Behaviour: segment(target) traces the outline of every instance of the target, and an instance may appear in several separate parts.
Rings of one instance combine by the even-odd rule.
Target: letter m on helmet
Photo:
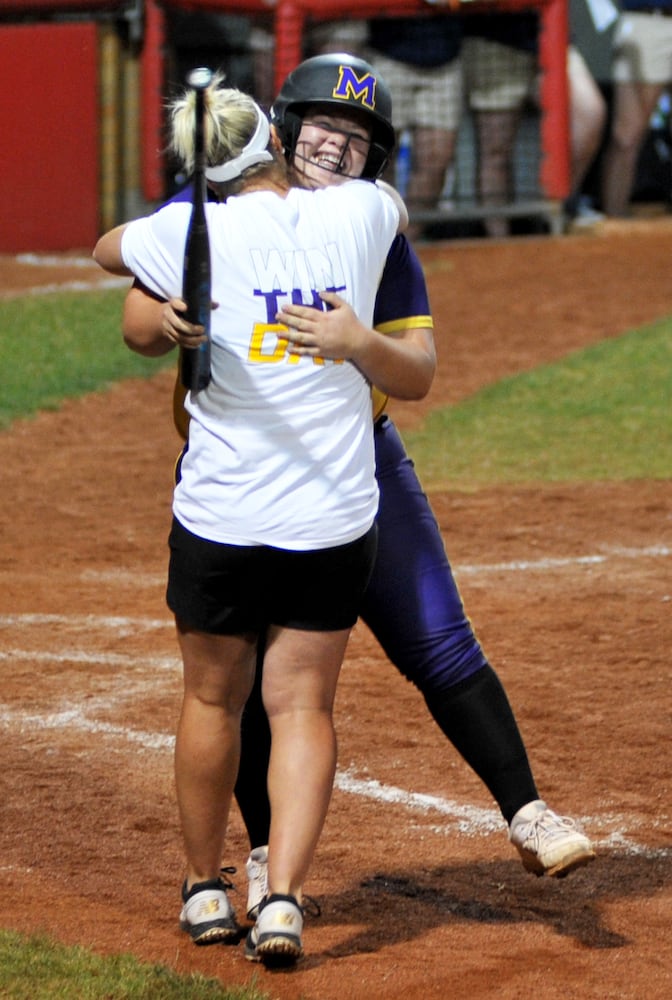
[[[372,73],[366,72],[360,77],[356,73],[352,67],[347,65],[340,65],[338,81],[332,92],[334,98],[346,101],[353,100],[359,102],[364,107],[370,110],[375,110],[375,101],[376,79]]]

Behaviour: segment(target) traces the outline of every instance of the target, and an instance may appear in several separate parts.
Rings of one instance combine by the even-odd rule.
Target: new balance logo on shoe
[[[251,961],[260,961],[269,967],[294,965],[303,954],[303,949],[301,937],[303,926],[303,911],[294,897],[273,894],[262,905],[255,925],[248,933],[245,949],[245,957]]]
[[[226,895],[227,886],[220,877],[195,884],[187,891],[186,881],[182,889],[183,905],[180,917],[180,927],[189,934],[195,944],[206,945],[220,942],[227,943],[236,943],[240,937],[240,929],[236,921],[235,915]]]

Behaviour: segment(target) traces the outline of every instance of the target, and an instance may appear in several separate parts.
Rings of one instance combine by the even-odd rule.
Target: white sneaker
[[[255,925],[248,933],[245,948],[245,957],[250,961],[260,961],[270,967],[293,965],[303,954],[301,935],[303,927],[303,911],[294,897],[274,894],[267,899],[261,907]]]
[[[194,943],[201,945],[223,942],[235,942],[239,941],[240,931],[234,913],[226,894],[226,889],[231,885],[218,878],[194,884],[188,891],[185,882],[182,891],[183,905],[180,917],[180,927],[189,934]]]
[[[247,915],[248,919],[255,920],[259,912],[259,907],[268,892],[268,846],[261,846],[252,850],[246,863],[246,871],[248,882]]]
[[[578,828],[572,819],[557,815],[541,800],[535,800],[520,809],[515,815],[510,825],[509,839],[517,849],[526,870],[540,876],[546,874],[550,876],[563,877],[576,868],[583,866],[595,859],[595,853],[590,841]]]

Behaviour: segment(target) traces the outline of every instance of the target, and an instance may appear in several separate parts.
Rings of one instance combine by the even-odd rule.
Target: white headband
[[[258,120],[255,132],[240,154],[234,158],[220,165],[212,167],[206,167],[205,174],[207,179],[216,182],[228,181],[239,177],[245,169],[257,164],[273,160],[273,156],[267,149],[270,138],[270,128],[268,119],[261,109],[255,104],[255,108]]]

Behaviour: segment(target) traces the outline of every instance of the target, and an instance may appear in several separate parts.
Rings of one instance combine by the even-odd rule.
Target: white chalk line
[[[134,730],[127,727],[92,719],[82,712],[80,706],[62,707],[60,711],[45,714],[37,713],[19,712],[7,705],[0,706],[0,722],[7,726],[30,732],[54,730],[85,732],[97,735],[109,736],[138,746],[146,750],[173,750],[175,741],[174,736],[146,731]]]
[[[25,626],[31,627],[45,625],[67,625],[71,631],[86,631],[104,629],[109,629],[117,632],[127,630],[129,635],[140,630],[159,630],[168,627],[174,629],[173,619],[169,616],[164,619],[156,619],[138,618],[123,616],[71,615],[31,613],[21,614],[0,614],[0,627]]]
[[[0,650],[0,661],[47,663],[51,662],[59,664],[69,663],[105,666],[128,669],[137,668],[152,670],[181,670],[181,660],[176,656],[154,657],[141,657],[118,653],[106,653],[86,652],[79,650],[67,650],[58,652],[48,651],[32,651],[20,649]]]
[[[603,552],[581,556],[565,557],[546,557],[534,560],[515,560],[497,563],[471,564],[454,564],[453,569],[457,576],[507,572],[547,572],[552,570],[584,566],[600,566],[615,560],[636,560],[668,558],[672,555],[672,548],[662,545],[654,545],[640,548],[616,547],[605,547]],[[159,586],[165,584],[165,576],[150,575],[140,576],[130,571],[111,570],[113,571],[85,571],[85,579],[101,582],[122,583],[144,586]]]
[[[503,822],[501,815],[498,811],[466,805],[434,795],[411,792],[395,786],[385,785],[378,780],[357,778],[350,769],[336,773],[335,787],[346,793],[360,796],[384,803],[398,805],[411,810],[426,813],[436,812],[454,821],[458,829],[467,835],[488,834],[501,831]]]
[[[512,572],[543,571],[578,566],[602,565],[614,559],[625,559],[636,560],[654,558],[666,558],[672,556],[672,549],[666,546],[658,545],[640,548],[612,547],[605,548],[604,553],[572,557],[548,557],[536,560],[520,560],[498,563],[469,565],[465,564],[454,567],[456,574],[473,574],[499,572]]]
[[[83,581],[107,583],[137,587],[165,587],[167,577],[167,573],[157,574],[141,574],[131,571],[117,569],[101,571],[97,570],[84,570],[80,576]]]
[[[498,811],[482,809],[436,796],[413,792],[371,779],[358,778],[351,770],[338,770],[334,786],[342,792],[424,813],[436,813],[450,821],[450,827],[467,836],[483,836],[501,830],[503,821]],[[6,706],[0,709],[0,722],[22,729],[75,729],[114,738],[137,745],[149,750],[173,751],[174,736],[136,730],[91,719],[77,706],[63,708],[57,712],[46,714],[20,713]],[[0,615],[0,628],[65,625],[74,630],[87,631],[93,629],[130,630],[173,628],[171,620],[137,618],[120,616],[77,616],[20,614],[16,615]],[[665,546],[649,546],[644,548],[610,548],[599,554],[578,557],[460,566],[459,571],[465,573],[508,572],[545,570],[575,565],[600,565],[612,558],[669,558],[672,550]],[[21,650],[0,652],[0,661],[13,658],[92,663],[114,666],[137,666],[138,658],[117,654],[98,654],[79,651],[33,653]],[[619,829],[613,829],[606,839],[597,844],[624,850],[628,853],[661,856],[672,855],[672,849],[651,850],[627,837]],[[584,825],[637,827],[641,821],[621,816],[610,815],[598,817],[584,817],[580,820]],[[143,666],[174,670],[177,660],[170,657],[156,657],[143,661]],[[446,826],[432,828],[437,834],[446,832]],[[117,572],[109,575],[115,579],[120,576]],[[104,707],[109,711],[110,703],[106,701]],[[102,579],[106,574],[95,574]]]
[[[17,254],[15,258],[16,262],[27,266],[61,268],[65,267],[84,268],[93,269],[97,266],[91,256],[71,256],[51,254],[38,254],[30,252]]]
[[[83,292],[124,288],[130,288],[130,278],[121,276],[105,276],[95,263],[91,257],[61,257],[57,255],[40,255],[28,253],[16,255],[15,259],[17,263],[38,268],[69,268],[87,270],[97,277],[75,279],[34,286],[23,289],[14,289],[4,292],[1,297],[5,299],[39,295],[46,295],[63,292]]]
[[[84,292],[125,288],[130,288],[129,278],[113,277],[89,281],[79,280],[36,286],[19,291],[4,294],[2,298],[14,298],[26,296],[45,295],[66,292]]]
[[[498,811],[469,805],[435,795],[413,792],[372,779],[357,777],[351,769],[337,771],[334,788],[346,794],[356,795],[379,803],[388,804],[425,815],[436,813],[445,821],[441,826],[434,826],[429,829],[438,836],[457,830],[463,836],[480,837],[502,832],[504,821]],[[55,730],[85,732],[129,743],[144,750],[166,753],[174,750],[175,740],[173,735],[133,729],[93,719],[84,713],[79,705],[64,706],[58,711],[50,713],[32,713],[15,710],[8,705],[0,706],[0,724],[34,734],[36,730]],[[599,816],[582,816],[578,821],[586,828],[613,827],[606,839],[596,840],[596,845],[617,849],[625,853],[654,857],[672,856],[672,849],[659,849],[649,848],[626,836],[619,827],[638,828],[644,821],[622,815],[610,814]],[[660,824],[647,820],[647,829],[655,828]]]

